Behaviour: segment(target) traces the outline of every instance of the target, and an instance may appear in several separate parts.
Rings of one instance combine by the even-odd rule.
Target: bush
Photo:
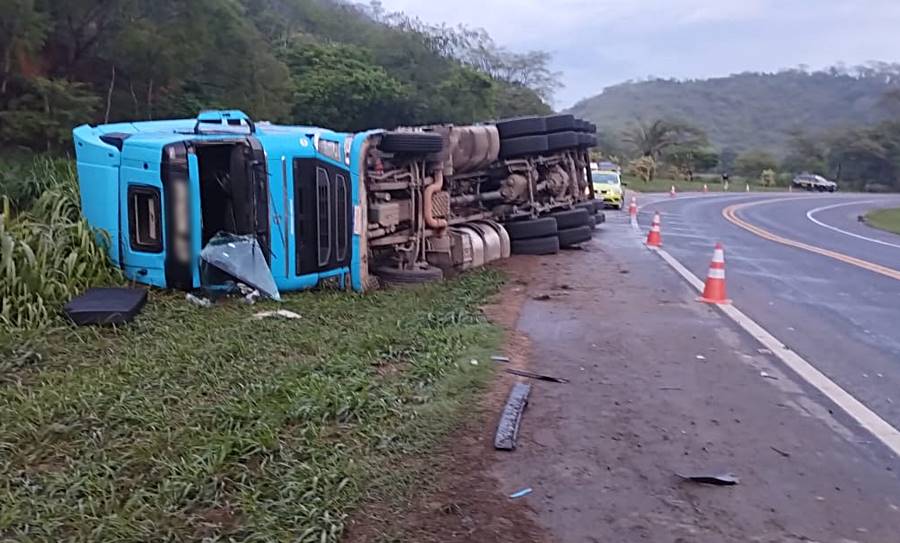
[[[38,328],[49,324],[56,316],[62,304],[91,285],[115,283],[121,276],[109,265],[107,253],[98,242],[96,234],[81,216],[75,175],[71,162],[62,163],[47,159],[37,159],[32,169],[31,177],[20,178],[16,183],[20,201],[40,192],[30,209],[23,206],[14,209],[12,198],[7,193],[0,196],[1,211],[0,216],[0,325],[16,328]]]

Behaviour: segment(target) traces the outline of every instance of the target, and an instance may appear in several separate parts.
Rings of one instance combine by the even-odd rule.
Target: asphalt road
[[[717,195],[682,194],[675,198],[659,195],[639,195],[641,229],[645,232],[655,209],[661,211],[664,248],[700,278],[705,278],[714,244],[721,241],[726,249],[728,291],[736,306],[895,428],[900,428],[900,314],[900,236],[878,231],[858,221],[858,216],[871,208],[900,206],[900,196],[776,194]],[[745,229],[729,220],[722,213],[730,208]],[[747,230],[746,226],[764,230],[765,237]]]

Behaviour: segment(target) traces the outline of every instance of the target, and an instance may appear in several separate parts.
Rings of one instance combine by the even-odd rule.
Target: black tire
[[[558,229],[557,222],[554,218],[548,217],[525,220],[506,223],[504,226],[511,240],[521,240],[538,238],[556,235]]]
[[[515,138],[523,136],[536,135],[542,134],[546,132],[546,124],[544,118],[531,116],[498,121],[496,124],[501,139]]]
[[[554,151],[578,147],[580,142],[579,133],[572,131],[567,132],[561,132],[547,135],[549,150]]]
[[[597,226],[597,220],[596,215],[591,215],[589,218],[589,223],[588,225],[592,231],[596,230]]]
[[[605,213],[599,211],[595,217],[595,219],[598,225],[606,222],[606,218]]]
[[[596,134],[597,132],[597,126],[593,123],[588,123],[588,127],[587,132],[592,134]]]
[[[596,136],[592,134],[586,133],[580,133],[579,136],[579,147],[586,149],[592,148],[597,146],[598,141]]]
[[[537,238],[514,240],[511,244],[511,251],[513,254],[526,255],[546,255],[559,253],[560,247],[559,237],[555,235]]]
[[[415,284],[439,281],[443,279],[443,271],[439,268],[428,266],[429,267],[406,270],[393,267],[380,267],[375,269],[374,272],[382,281],[388,284]]]
[[[576,204],[575,203],[575,208],[579,208],[586,209],[591,216],[596,215],[599,209],[598,201],[593,200],[590,200]]]
[[[534,136],[526,136],[501,140],[500,158],[511,158],[544,153],[548,152],[548,137],[545,135],[538,135]]]
[[[546,133],[553,133],[571,131],[575,130],[575,119],[573,115],[569,114],[561,114],[557,115],[552,115],[544,117],[546,126]]]
[[[589,224],[579,227],[559,230],[558,235],[560,247],[566,248],[592,240],[592,231]]]
[[[381,143],[379,145],[379,149],[385,152],[392,153],[408,153],[425,154],[438,153],[443,150],[443,138],[440,134],[421,132],[389,132],[382,135]]]
[[[586,209],[580,208],[570,210],[562,211],[551,214],[550,216],[556,220],[558,230],[569,229],[587,225],[590,214]]]

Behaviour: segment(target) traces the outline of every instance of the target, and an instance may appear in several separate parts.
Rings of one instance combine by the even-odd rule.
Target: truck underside
[[[595,144],[594,127],[569,115],[532,117],[502,121],[494,125],[419,127],[381,134],[368,149],[365,162],[368,257],[376,275],[402,276],[403,270],[412,276],[425,273],[428,264],[444,269],[473,267],[508,255],[510,250],[509,234],[503,224],[522,223],[561,211],[572,210],[593,198],[589,176],[589,148]]]

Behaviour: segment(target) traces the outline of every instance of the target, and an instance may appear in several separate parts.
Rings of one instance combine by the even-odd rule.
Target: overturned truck
[[[200,256],[204,248],[222,234],[252,238],[260,250],[280,291],[300,290],[328,282],[364,291],[379,282],[408,283],[439,279],[447,269],[469,269],[514,253],[547,254],[590,240],[595,223],[604,219],[590,183],[589,149],[596,144],[596,126],[568,115],[520,118],[473,126],[430,126],[347,134],[321,128],[255,123],[240,111],[204,111],[195,119],[80,126],[73,131],[83,212],[90,224],[101,232],[112,262],[133,280],[156,286],[189,290],[203,287]]]

